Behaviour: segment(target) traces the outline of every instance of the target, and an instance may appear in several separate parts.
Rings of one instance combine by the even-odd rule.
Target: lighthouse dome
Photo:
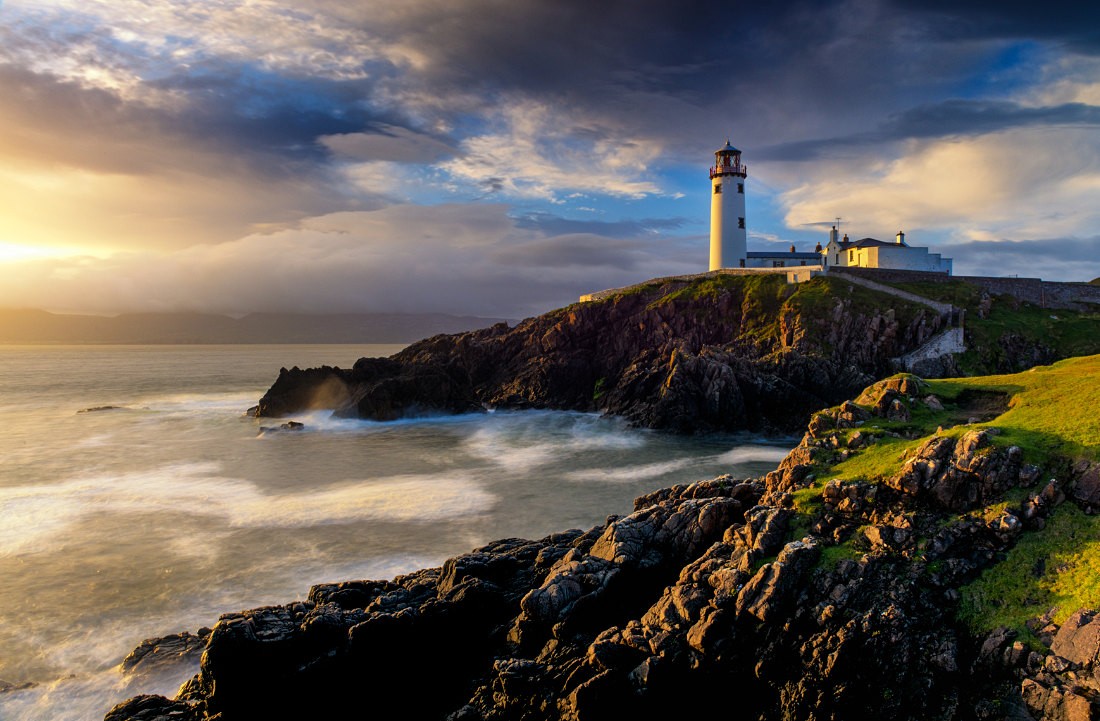
[[[732,146],[728,139],[726,143],[723,147],[716,151],[716,154],[738,154],[742,152],[733,146]]]

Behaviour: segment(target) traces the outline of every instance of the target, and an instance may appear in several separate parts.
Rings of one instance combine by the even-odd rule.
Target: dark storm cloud
[[[755,155],[763,159],[784,161],[791,160],[801,161],[839,155],[866,147],[899,140],[987,134],[1017,128],[1033,126],[1100,126],[1100,107],[1079,103],[1069,103],[1053,106],[1032,107],[1006,101],[952,99],[941,103],[923,105],[889,117],[877,130],[843,137],[820,139],[781,144],[759,149]]]
[[[1052,40],[1066,45],[1079,52],[1100,53],[1100,4],[1078,0],[1055,0],[1039,3],[1022,0],[891,0],[891,4],[900,10],[920,16],[931,32],[944,39],[973,38],[1018,38]]]
[[[154,84],[158,90],[182,91],[187,99],[183,107],[165,107],[126,100],[111,91],[10,65],[0,65],[0,95],[6,99],[0,114],[7,136],[24,136],[24,153],[91,170],[142,174],[159,167],[174,170],[201,170],[202,165],[232,166],[271,178],[323,172],[331,150],[317,140],[325,136],[357,132],[391,137],[401,119],[390,113],[375,113],[357,106],[355,100],[364,93],[359,83],[288,79],[239,67],[197,76],[181,76]]]

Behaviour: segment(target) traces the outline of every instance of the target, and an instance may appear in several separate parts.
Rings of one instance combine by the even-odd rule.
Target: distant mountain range
[[[406,343],[441,333],[455,333],[491,326],[505,319],[431,313],[425,314],[377,313],[329,314],[253,313],[238,319],[222,315],[194,313],[134,313],[108,317],[58,314],[37,310],[0,310],[0,344],[32,343],[185,344],[267,344],[330,343]]]

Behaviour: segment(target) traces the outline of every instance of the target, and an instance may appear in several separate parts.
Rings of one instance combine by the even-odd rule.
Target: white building
[[[822,251],[800,252],[792,245],[789,252],[773,251],[748,251],[744,268],[785,268],[807,266],[822,266]]]
[[[928,247],[909,246],[905,241],[905,234],[899,230],[893,243],[867,238],[851,242],[846,234],[842,239],[837,239],[838,232],[835,226],[830,231],[829,243],[823,250],[823,265],[826,270],[831,267],[855,267],[933,272],[943,273],[950,275],[952,271],[952,260],[937,253],[930,253]]]
[[[715,165],[710,170],[712,192],[709,270],[746,267],[747,255],[747,235],[745,213],[745,184],[747,169],[741,162],[741,152],[730,144],[728,140],[724,147],[715,152]]]

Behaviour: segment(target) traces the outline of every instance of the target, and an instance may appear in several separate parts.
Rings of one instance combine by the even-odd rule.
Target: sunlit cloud
[[[862,227],[860,234],[892,235],[898,228],[948,231],[959,239],[988,237],[1024,239],[1065,236],[1099,226],[1100,208],[1093,203],[1100,174],[1100,138],[1091,128],[1028,128],[967,138],[909,142],[901,155],[887,162],[830,165],[827,174],[824,167],[806,169],[808,181],[782,194],[788,226],[793,227],[840,215]]]
[[[468,138],[461,143],[463,155],[440,165],[444,170],[457,179],[472,183],[494,193],[498,192],[517,197],[559,201],[561,195],[576,192],[591,192],[638,199],[660,191],[647,166],[660,155],[661,147],[657,143],[624,137],[603,129],[578,125],[567,113],[535,102],[505,101],[493,131]]]

